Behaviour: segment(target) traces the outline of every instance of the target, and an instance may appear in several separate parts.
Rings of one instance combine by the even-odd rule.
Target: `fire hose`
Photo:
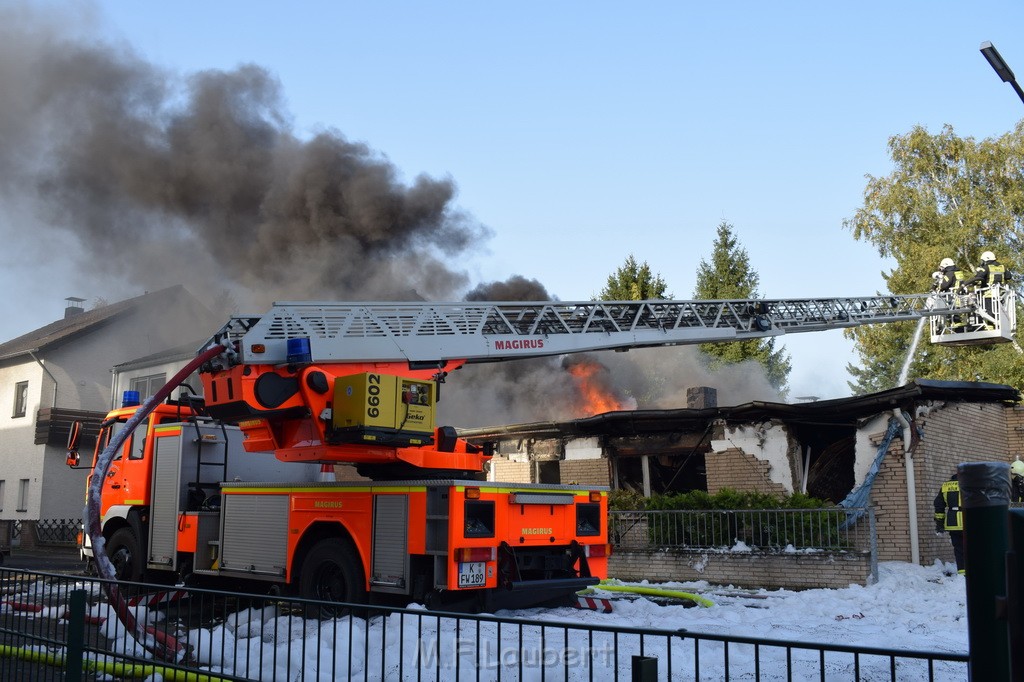
[[[661,588],[632,585],[626,585],[614,579],[607,579],[602,581],[591,589],[598,591],[618,592],[646,596],[652,596],[691,601],[697,605],[705,608],[714,606],[714,602],[707,598],[690,592]]]
[[[104,580],[102,587],[119,620],[135,637],[144,648],[160,660],[180,662],[188,655],[188,646],[170,634],[139,622],[121,593],[117,580],[116,570],[106,552],[101,520],[101,488],[115,456],[121,449],[126,439],[134,430],[179,385],[193,372],[206,362],[229,349],[219,343],[206,349],[176,374],[161,388],[144,402],[127,421],[124,428],[114,435],[98,457],[89,482],[85,512],[86,530],[91,542],[98,574]]]
[[[89,660],[84,662],[84,669],[120,679],[161,679],[167,682],[227,682],[226,678],[167,667],[98,660]],[[15,658],[25,661],[53,666],[57,668],[66,668],[68,658],[63,654],[7,645],[0,645],[0,657]]]

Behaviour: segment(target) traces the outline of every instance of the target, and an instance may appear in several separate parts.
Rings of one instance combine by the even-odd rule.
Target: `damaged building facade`
[[[471,442],[492,444],[495,454],[488,476],[497,481],[574,483],[632,490],[645,494],[705,490],[712,495],[723,489],[784,495],[799,492],[837,504],[855,490],[864,493],[864,504],[874,509],[878,539],[877,560],[922,563],[953,560],[949,539],[934,533],[933,500],[941,484],[965,461],[1009,461],[1024,456],[1024,412],[1017,389],[999,384],[917,380],[895,389],[857,397],[795,404],[758,402],[731,407],[716,406],[714,389],[698,388],[688,391],[688,408],[615,412],[564,422],[532,423],[461,431]],[[877,460],[877,471],[868,475]]]

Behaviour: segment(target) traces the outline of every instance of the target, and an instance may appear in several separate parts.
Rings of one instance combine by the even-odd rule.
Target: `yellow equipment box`
[[[408,378],[385,374],[362,373],[336,378],[335,383],[331,425],[342,441],[378,442],[392,444],[397,440],[413,445],[431,443],[435,425],[435,387],[433,381]]]

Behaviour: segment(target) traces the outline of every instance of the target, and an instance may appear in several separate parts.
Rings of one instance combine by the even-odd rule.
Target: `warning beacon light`
[[[297,364],[308,363],[312,362],[310,342],[310,337],[300,337],[298,338],[291,338],[287,340],[287,362]]]
[[[128,407],[140,405],[140,392],[133,390],[126,390],[123,392],[122,403],[122,407]]]

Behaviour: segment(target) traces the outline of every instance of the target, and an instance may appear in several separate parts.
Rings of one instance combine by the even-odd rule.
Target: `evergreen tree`
[[[958,137],[949,125],[933,136],[920,126],[887,142],[895,170],[885,178],[868,177],[863,206],[844,224],[856,239],[871,242],[882,256],[894,259],[897,267],[882,273],[891,294],[927,293],[932,284],[931,275],[943,257],[951,258],[968,273],[979,263],[981,253],[989,249],[1020,281],[1021,248],[1024,243],[1024,121],[1010,134],[980,141]],[[1019,386],[1024,385],[1024,358],[1010,343],[991,346],[951,347],[928,343],[925,335],[912,360],[907,378],[972,381],[980,380]],[[913,322],[859,327],[843,332],[855,340],[859,363],[848,365],[851,389],[857,394],[893,388],[897,383],[917,326]]]
[[[666,294],[666,284],[660,275],[654,275],[646,261],[641,264],[637,263],[634,255],[630,254],[623,265],[608,277],[606,285],[597,296],[595,300],[643,300],[671,298],[671,294]]]
[[[724,221],[718,227],[710,263],[703,260],[699,264],[694,295],[696,299],[710,300],[749,299],[760,298],[758,293],[759,275],[751,269],[748,255],[740,245],[730,224]],[[784,348],[775,351],[775,338],[765,338],[736,342],[700,344],[699,349],[711,358],[713,367],[750,360],[755,360],[763,366],[771,385],[783,392],[791,369],[791,363]]]

